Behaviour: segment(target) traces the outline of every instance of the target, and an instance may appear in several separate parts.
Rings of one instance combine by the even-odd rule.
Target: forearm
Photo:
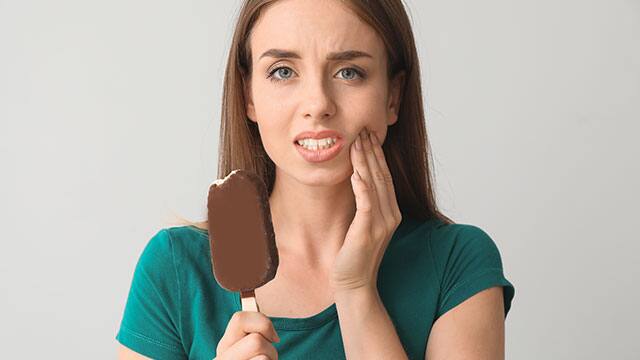
[[[359,289],[340,292],[334,294],[346,357],[348,360],[365,359],[408,359],[394,326],[382,302],[376,289]]]

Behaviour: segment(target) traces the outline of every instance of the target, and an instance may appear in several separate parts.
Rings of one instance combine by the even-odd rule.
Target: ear
[[[389,99],[387,107],[388,111],[388,119],[387,124],[392,125],[398,120],[398,116],[401,100],[402,102],[402,90],[404,89],[405,75],[405,71],[400,71],[390,82],[389,95]]]
[[[244,81],[244,85],[245,84],[243,88],[246,105],[246,109],[245,109],[247,117],[248,117],[250,121],[256,122],[255,108],[253,102],[251,94],[251,83],[249,78],[248,80]]]

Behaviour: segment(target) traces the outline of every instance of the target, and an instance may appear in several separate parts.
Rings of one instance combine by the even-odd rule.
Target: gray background
[[[116,343],[114,339],[122,314],[135,264],[146,242],[160,228],[171,225],[175,214],[202,220],[207,186],[216,176],[219,114],[223,71],[238,3],[234,1],[72,1],[0,0],[0,216],[2,228],[0,259],[0,350],[3,358],[114,358]],[[505,326],[508,359],[637,359],[640,353],[638,325],[640,239],[636,233],[640,179],[638,134],[640,130],[640,2],[636,0],[442,1],[408,1],[421,61],[429,133],[434,153],[439,200],[443,210],[458,222],[478,225],[494,238],[502,254],[506,276],[516,286],[516,296]]]

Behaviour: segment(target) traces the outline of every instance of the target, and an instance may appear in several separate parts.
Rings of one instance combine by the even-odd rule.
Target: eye
[[[285,79],[274,77],[274,74],[280,72],[281,76],[282,74],[283,73],[279,71],[282,70],[288,70],[285,74],[288,72],[292,72],[292,71],[289,67],[284,66],[278,67],[269,72],[267,78],[268,78],[273,82],[279,82],[287,80]]]
[[[344,68],[340,70],[339,73],[347,74],[351,73],[355,75],[352,76],[358,75],[361,79],[362,78],[364,77],[362,73],[354,68]],[[354,78],[347,76],[347,80],[351,80]]]
[[[268,72],[267,77],[270,81],[275,82],[281,82],[285,81],[289,78],[287,74],[292,72],[291,68],[284,66],[280,66]],[[347,75],[345,80],[352,80],[365,79],[366,77],[365,72],[352,67],[348,67],[340,70],[338,73],[342,73],[343,75]],[[285,76],[282,78],[275,76],[278,72],[281,76]],[[354,78],[353,72],[359,78]],[[283,72],[279,70],[288,70]],[[347,74],[353,74],[350,76]]]

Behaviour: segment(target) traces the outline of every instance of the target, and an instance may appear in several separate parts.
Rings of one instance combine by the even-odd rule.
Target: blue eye
[[[355,69],[353,68],[345,68],[340,70],[340,72],[344,72],[342,73],[345,74],[345,71],[350,71],[354,73],[358,76],[361,76],[361,73]],[[350,80],[354,78],[349,78],[346,80]]]
[[[288,76],[287,78],[285,73],[279,71],[281,70],[287,69],[287,72],[292,72],[291,68],[284,66],[280,66],[268,72],[267,77],[270,81],[275,82],[280,82],[288,80]],[[345,71],[350,71],[356,74],[358,78],[351,77],[347,77],[346,80],[355,80],[362,79],[366,78],[364,72],[359,70],[355,68],[347,67],[349,68],[342,68],[339,72],[345,74]],[[273,75],[279,72],[281,75],[285,75],[285,78],[280,78]]]
[[[291,71],[292,70],[288,67],[281,66],[283,67],[278,67],[273,70],[269,73],[268,78],[270,78],[270,80],[274,82],[278,82],[286,80],[287,79],[283,79],[275,77],[273,75],[281,70],[288,69],[290,73]],[[280,74],[282,75],[281,71]]]

